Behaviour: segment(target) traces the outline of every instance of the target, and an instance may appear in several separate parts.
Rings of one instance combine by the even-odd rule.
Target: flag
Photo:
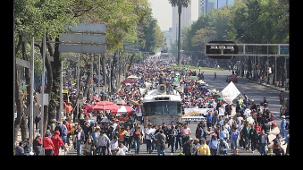
[[[232,104],[232,101],[240,94],[241,94],[239,90],[236,87],[232,81],[220,92],[220,93],[223,99],[226,103]]]

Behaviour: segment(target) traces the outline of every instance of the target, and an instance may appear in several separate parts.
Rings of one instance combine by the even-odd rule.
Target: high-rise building
[[[175,42],[178,38],[178,30],[179,22],[178,7],[176,6],[177,7],[172,7],[172,42]],[[192,24],[191,17],[191,4],[190,2],[187,8],[183,7],[182,6],[181,17],[181,32],[183,27],[188,27]]]
[[[235,0],[199,0],[198,12],[198,16],[199,16],[208,12],[212,10],[218,9],[223,7],[226,6],[232,6],[234,4]]]

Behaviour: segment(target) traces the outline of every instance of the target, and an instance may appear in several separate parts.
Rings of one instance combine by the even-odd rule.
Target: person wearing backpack
[[[161,128],[158,133],[157,131],[156,135],[155,133],[155,138],[157,150],[158,156],[162,155],[161,154],[161,152],[164,157],[166,154],[165,149],[165,145],[167,138],[166,140],[166,135],[165,135],[163,130]]]
[[[220,141],[218,149],[219,151],[219,155],[227,155],[227,151],[229,148],[228,144],[227,143],[224,139],[225,138],[220,138]]]
[[[37,134],[37,135],[33,142],[33,150],[35,154],[35,155],[39,156],[41,152],[42,146],[42,139],[40,134]]]
[[[203,124],[199,123],[196,129],[196,133],[194,134],[196,134],[196,138],[199,139],[199,143],[201,144],[204,136],[204,131],[202,127],[202,125]]]

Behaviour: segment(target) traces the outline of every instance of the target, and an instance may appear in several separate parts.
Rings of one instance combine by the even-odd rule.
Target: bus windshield
[[[181,114],[181,103],[179,102],[164,101],[160,101],[158,102],[148,102],[143,104],[144,110],[144,114],[145,116],[158,115],[166,115],[177,114]]]

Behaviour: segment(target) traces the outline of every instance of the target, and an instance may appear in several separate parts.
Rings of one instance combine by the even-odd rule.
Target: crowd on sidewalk
[[[149,59],[140,64],[135,63],[127,73],[126,71],[126,77],[133,75],[138,78],[132,83],[122,83],[122,87],[109,96],[102,91],[98,95],[94,89],[92,93],[80,107],[78,112],[77,106],[73,108],[76,97],[76,86],[67,81],[66,88],[72,92],[69,96],[69,102],[64,102],[65,116],[67,118],[62,121],[52,120],[52,124],[47,127],[46,133],[42,136],[38,133],[33,142],[33,152],[28,147],[29,141],[16,143],[15,155],[40,155],[42,147],[45,151],[45,155],[52,155],[56,156],[62,150],[66,150],[65,145],[72,145],[79,155],[126,155],[130,153],[139,154],[142,143],[146,143],[146,152],[151,154],[152,152],[156,151],[158,155],[166,155],[169,149],[171,153],[178,153],[181,155],[228,155],[227,150],[232,149],[233,155],[237,155],[240,148],[253,152],[257,150],[263,155],[271,155],[270,148],[267,149],[271,142],[274,142],[273,151],[274,155],[284,155],[289,154],[289,148],[285,152],[282,148],[281,138],[285,138],[285,142],[289,143],[289,133],[286,133],[289,127],[284,120],[279,127],[281,134],[277,135],[274,141],[270,141],[268,141],[268,130],[277,126],[273,119],[273,115],[270,110],[266,98],[259,104],[256,103],[245,94],[237,99],[236,106],[235,115],[231,115],[232,111],[231,105],[220,99],[209,90],[205,84],[196,82],[198,80],[188,80],[192,76],[197,76],[199,80],[204,80],[204,73],[194,71],[184,68],[176,68],[167,64],[163,64],[164,60]],[[141,93],[140,89],[149,88],[146,90],[156,89],[158,84],[162,81],[168,86],[175,82],[180,82],[185,88],[180,92],[182,99],[182,103],[185,108],[212,108],[213,111],[209,111],[205,121],[198,123],[196,129],[190,129],[187,123],[178,121],[172,122],[169,126],[165,123],[157,125],[149,123],[146,127],[141,128],[143,124],[144,118],[142,115],[142,97],[145,95]],[[111,111],[97,110],[92,110],[89,106],[101,100],[105,100],[113,102],[124,101],[118,105],[125,105],[133,108],[134,113],[126,116],[124,121],[119,120],[116,114],[112,114]],[[219,107],[224,107],[225,111],[223,115],[219,113]],[[191,133],[195,133],[195,138],[190,137]],[[97,86],[94,76],[93,86]],[[92,116],[96,117],[95,121],[90,120]],[[146,82],[150,83],[150,87],[146,87]],[[282,115],[281,119],[285,119]]]

